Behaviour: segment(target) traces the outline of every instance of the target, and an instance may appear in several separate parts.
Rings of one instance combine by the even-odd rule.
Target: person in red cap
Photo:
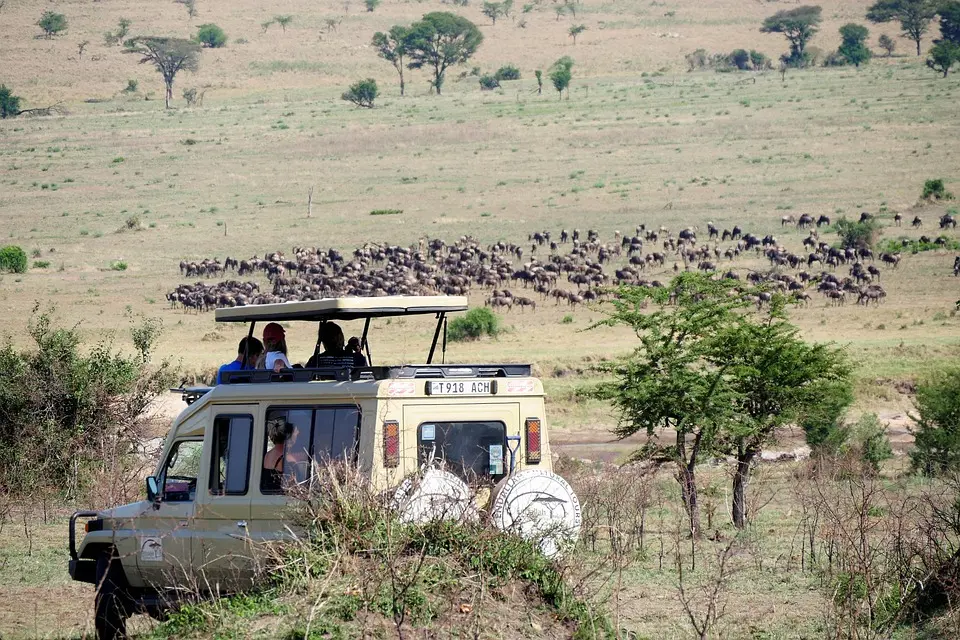
[[[264,351],[262,368],[269,370],[278,371],[285,368],[290,369],[292,366],[287,357],[287,346],[285,340],[285,332],[282,326],[277,323],[269,323],[264,327],[263,334]]]

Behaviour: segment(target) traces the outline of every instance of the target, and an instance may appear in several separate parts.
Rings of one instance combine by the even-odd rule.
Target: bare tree
[[[153,65],[162,76],[165,84],[165,105],[168,109],[173,96],[172,92],[175,76],[182,70],[195,72],[198,68],[199,62],[200,45],[194,41],[177,38],[146,36],[128,40],[125,52],[142,56],[140,64],[149,63]]]
[[[85,49],[89,44],[89,40],[84,40],[78,44],[78,59],[82,61],[82,56]]]

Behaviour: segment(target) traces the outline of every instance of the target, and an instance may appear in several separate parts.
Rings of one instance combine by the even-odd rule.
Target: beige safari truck
[[[227,371],[215,387],[180,390],[188,404],[170,427],[157,468],[146,480],[146,499],[99,512],[79,511],[69,519],[69,573],[74,580],[96,584],[95,625],[100,639],[124,637],[127,617],[140,612],[158,617],[182,600],[179,593],[230,593],[252,586],[257,571],[256,551],[266,542],[287,537],[291,486],[308,481],[317,461],[339,461],[355,465],[376,489],[390,492],[399,519],[413,523],[477,509],[477,486],[491,488],[485,504],[494,526],[536,539],[546,554],[556,553],[580,532],[580,506],[570,486],[552,471],[542,383],[523,364],[436,364],[438,345],[445,361],[446,315],[467,309],[465,297],[396,296],[372,298],[336,298],[216,310],[216,321],[249,323],[249,336],[261,322],[316,323],[362,321],[361,347],[366,353],[366,366],[356,366],[355,358],[316,358],[316,368]],[[436,328],[423,364],[374,365],[369,338],[372,324],[379,319],[427,314],[436,317]]]

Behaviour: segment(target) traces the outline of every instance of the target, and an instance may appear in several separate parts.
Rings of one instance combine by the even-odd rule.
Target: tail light
[[[525,440],[526,464],[539,464],[541,460],[541,420],[538,418],[527,418],[525,421]]]
[[[399,423],[396,421],[386,421],[383,426],[384,436],[384,443],[383,462],[385,467],[390,468],[396,468],[399,464],[400,453],[399,430]]]

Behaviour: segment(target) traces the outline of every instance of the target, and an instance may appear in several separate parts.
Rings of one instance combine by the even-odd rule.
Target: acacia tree
[[[483,40],[483,35],[475,25],[464,17],[447,12],[433,12],[423,16],[421,20],[411,26],[405,40],[405,49],[409,60],[407,68],[414,69],[428,67],[432,69],[434,78],[431,84],[440,96],[446,70],[451,66],[464,63],[475,53]]]
[[[742,298],[728,296],[729,283],[715,281],[701,274],[685,273],[678,276],[665,288],[623,286],[616,290],[612,314],[594,326],[627,326],[636,333],[640,343],[630,355],[599,368],[614,377],[611,381],[599,384],[593,392],[595,397],[610,401],[619,414],[615,435],[622,439],[640,432],[647,433],[648,441],[633,457],[674,465],[691,532],[696,537],[700,532],[700,518],[695,469],[701,458],[715,451],[719,435],[733,419],[734,391],[726,380],[727,363],[715,364],[716,341],[723,330],[736,320],[738,310],[746,306]],[[658,438],[660,430],[674,431],[673,443],[661,443]],[[643,310],[649,302],[655,306],[653,313]]]
[[[574,45],[576,45],[576,40],[578,36],[582,33],[587,30],[586,25],[580,24],[572,26],[568,31],[568,34],[573,40]]]
[[[879,37],[878,42],[879,46],[886,51],[886,57],[890,57],[896,49],[896,45],[895,41],[886,34],[883,34]]]
[[[935,45],[931,49],[926,63],[928,67],[942,74],[946,78],[954,63],[960,62],[960,45],[954,43],[948,40],[942,40]]]
[[[405,27],[395,24],[388,33],[379,32],[375,33],[372,39],[372,45],[377,50],[378,56],[391,63],[399,74],[400,94],[404,95],[405,87],[404,72],[404,59],[406,55],[406,40],[410,31]]]
[[[794,66],[801,66],[805,61],[805,48],[810,39],[818,32],[822,10],[820,6],[808,6],[804,5],[790,10],[782,10],[765,19],[760,31],[764,33],[782,33],[788,40],[790,47],[789,55],[784,59]]]
[[[572,79],[572,68],[574,64],[573,60],[568,56],[564,56],[556,61],[551,68],[549,76],[561,99],[564,91],[566,89],[569,97],[569,86]]]
[[[0,119],[4,119],[10,117],[15,117],[21,113],[20,105],[21,99],[19,96],[13,95],[12,91],[4,85],[0,84]]]
[[[493,25],[495,26],[498,17],[504,14],[504,8],[502,3],[496,2],[484,2],[481,11],[485,16],[491,19]]]
[[[900,22],[903,36],[912,40],[916,43],[916,49],[918,57],[922,54],[921,43],[923,37],[929,29],[930,22],[937,16],[938,4],[935,0],[879,0],[870,7],[866,15],[867,19],[876,23],[884,23],[896,20]]]
[[[165,108],[170,108],[174,80],[177,74],[182,70],[194,72],[198,70],[200,46],[197,42],[185,39],[166,37],[145,36],[131,39],[127,41],[124,53],[136,54],[141,56],[140,64],[151,63],[162,76],[165,84]]]
[[[728,422],[726,431],[721,435],[727,450],[736,460],[733,481],[732,515],[735,527],[742,528],[747,525],[746,492],[752,463],[778,429],[793,423],[802,423],[806,414],[819,412],[824,397],[833,397],[837,388],[850,388],[851,368],[843,351],[829,344],[808,344],[799,337],[799,330],[785,319],[783,296],[775,296],[765,317],[750,315],[740,315],[723,329],[713,346],[714,350],[706,356],[718,368],[724,363],[736,418]]]
[[[866,46],[865,42],[869,34],[868,29],[864,26],[852,23],[848,23],[839,29],[842,40],[842,44],[837,51],[850,63],[858,67],[863,63],[868,61],[872,56],[870,49]]]

